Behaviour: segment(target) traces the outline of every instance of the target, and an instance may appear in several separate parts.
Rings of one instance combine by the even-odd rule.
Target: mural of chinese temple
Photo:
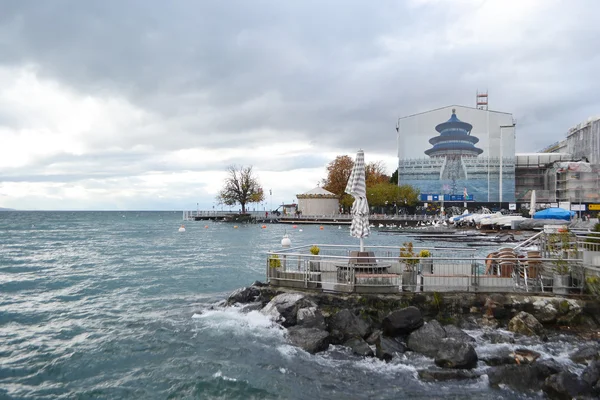
[[[450,189],[452,193],[457,193],[457,180],[468,180],[468,171],[466,166],[463,162],[463,157],[476,157],[484,151],[474,145],[480,141],[477,137],[471,135],[472,125],[466,122],[460,121],[456,115],[456,110],[452,108],[452,115],[448,121],[438,124],[435,128],[439,135],[431,138],[428,142],[434,146],[424,152],[431,158],[445,158],[440,174],[440,180],[447,180],[451,181]]]
[[[515,126],[512,114],[457,105],[451,105],[399,118],[396,126],[398,150],[398,185],[407,184],[419,189],[423,202],[434,201],[442,198],[446,201],[499,202],[512,202],[515,198]]]

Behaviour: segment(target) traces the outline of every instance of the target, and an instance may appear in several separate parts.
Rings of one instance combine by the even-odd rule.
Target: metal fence
[[[458,291],[463,292],[508,292],[519,291],[536,293],[551,292],[559,294],[582,293],[586,276],[594,272],[585,267],[580,252],[576,250],[551,257],[539,250],[519,250],[509,247],[500,248],[486,257],[476,256],[478,250],[437,247],[425,249],[430,252],[430,257],[420,257],[420,248],[415,247],[409,252],[401,247],[371,246],[365,252],[359,253],[357,247],[316,244],[320,250],[317,256],[310,253],[310,245],[268,252],[266,267],[267,280],[273,285],[296,288],[307,288],[329,292],[364,293],[434,292]],[[539,235],[539,241],[549,240],[543,235]],[[539,242],[535,247],[545,248]]]

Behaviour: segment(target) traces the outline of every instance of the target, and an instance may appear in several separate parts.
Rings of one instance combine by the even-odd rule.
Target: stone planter
[[[571,286],[571,276],[567,274],[566,275],[560,274],[553,274],[553,293],[565,295],[569,293],[569,289]]]
[[[415,269],[414,271],[408,271],[402,272],[402,290],[404,291],[408,291],[412,292],[417,291],[418,288],[417,283],[418,273]]]

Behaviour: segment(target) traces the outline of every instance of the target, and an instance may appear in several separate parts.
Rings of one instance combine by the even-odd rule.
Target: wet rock
[[[258,302],[254,302],[256,303],[251,303],[242,305],[241,310],[244,313],[248,313],[252,311],[257,311],[261,310],[263,306],[262,303]]]
[[[587,346],[581,348],[570,355],[570,358],[573,362],[581,364],[587,364],[592,361],[596,360],[600,360],[600,346],[596,344]]]
[[[266,283],[256,280],[258,281],[254,281],[251,286],[256,287],[265,287],[269,286],[268,283]]]
[[[329,333],[326,331],[313,328],[307,328],[299,326],[293,326],[288,329],[288,336],[291,343],[296,346],[299,347],[312,354],[327,350],[329,343]]]
[[[455,339],[459,341],[470,342],[475,342],[475,339],[466,333],[461,329],[453,325],[447,325],[443,327],[446,333],[446,337]]]
[[[534,362],[539,358],[541,354],[532,350],[522,348],[518,348],[509,355],[514,358],[517,364],[530,364]]]
[[[302,294],[298,293],[284,293],[274,297],[261,311],[264,314],[271,317],[271,318],[285,327],[289,327],[295,325],[297,322],[297,311],[302,308],[316,307],[316,305]]]
[[[453,339],[446,338],[441,340],[440,347],[435,358],[435,364],[440,367],[444,368],[463,369],[471,369],[476,367],[477,365],[478,358],[473,346],[466,342],[463,342]]]
[[[308,328],[315,328],[323,330],[326,330],[326,325],[325,320],[321,312],[318,308],[314,307],[300,308],[297,313],[297,325],[302,326]]]
[[[374,354],[371,348],[366,341],[360,338],[352,338],[345,343],[344,346],[351,348],[354,354],[361,356],[368,357],[373,357]]]
[[[497,331],[488,331],[481,335],[483,339],[488,341],[493,344],[506,343],[515,343],[515,341],[513,337],[509,334]]]
[[[421,380],[427,382],[441,381],[456,380],[461,380],[476,379],[480,377],[479,373],[470,370],[458,369],[427,369],[425,370],[419,370],[418,375]]]
[[[492,316],[494,315],[484,315],[481,319],[480,324],[481,326],[493,329],[497,329],[500,325],[499,321]]]
[[[417,308],[412,306],[403,309],[394,311],[389,314],[383,319],[382,324],[383,333],[388,336],[398,336],[408,334],[421,327],[424,323],[421,311]]]
[[[512,365],[517,363],[512,353],[509,349],[503,349],[502,351],[494,354],[490,354],[484,355],[479,356],[479,360],[480,360],[489,366]]]
[[[375,330],[374,332],[370,334],[366,340],[366,342],[370,345],[375,345],[380,335],[381,337],[382,333],[380,330]]]
[[[509,321],[508,326],[508,330],[517,333],[529,336],[538,335],[543,334],[544,330],[542,324],[532,315],[526,312],[521,311],[514,317]]]
[[[591,387],[599,386],[600,382],[600,361],[592,361],[584,370],[581,375],[581,379],[587,384]]]
[[[574,374],[570,372],[560,372],[560,373],[550,376],[546,379],[543,385],[543,390],[551,399],[566,399],[566,400],[591,393],[591,387],[581,380]]]
[[[331,342],[334,344],[340,344],[347,341],[352,338],[365,338],[370,332],[370,326],[362,319],[354,314],[349,309],[344,309],[332,316],[329,322],[329,331],[337,331],[341,334],[341,338],[340,342]]]
[[[411,350],[423,354],[432,358],[436,356],[442,339],[446,337],[446,333],[444,329],[437,320],[432,320],[415,331],[410,334],[407,341],[407,347]]]
[[[395,338],[388,337],[381,335],[376,343],[376,356],[380,359],[386,361],[390,361],[394,355],[403,353],[406,351],[406,347],[398,340]]]
[[[540,298],[533,303],[534,309],[533,315],[539,321],[543,324],[547,324],[551,323],[556,322],[558,311],[554,305],[547,299]]]
[[[526,365],[506,365],[492,368],[487,371],[488,378],[490,386],[497,387],[501,384],[516,390],[524,392],[541,390],[545,379],[549,376],[556,373],[555,369],[540,363],[534,363]]]
[[[256,286],[246,287],[240,288],[236,290],[230,294],[227,300],[227,305],[232,305],[237,303],[244,304],[248,303],[255,302],[260,295],[260,291]]]

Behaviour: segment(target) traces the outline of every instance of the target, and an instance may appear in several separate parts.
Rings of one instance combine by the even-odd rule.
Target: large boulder
[[[316,305],[302,294],[298,293],[284,293],[274,297],[261,311],[264,314],[271,317],[271,318],[286,328],[297,324],[297,313],[299,309],[304,308],[316,307]]]
[[[596,387],[600,390],[600,361],[593,361],[585,368],[581,375],[581,379],[587,384],[591,387]]]
[[[373,357],[374,354],[371,348],[366,341],[361,338],[353,338],[349,340],[343,345],[352,349],[353,353],[360,356],[369,357]]]
[[[444,329],[437,320],[432,320],[415,331],[410,334],[407,341],[407,345],[408,349],[425,355],[433,358],[436,356],[442,339],[446,337],[446,333]]]
[[[541,363],[535,363],[526,365],[504,365],[499,367],[491,368],[487,371],[489,384],[493,387],[504,385],[518,391],[525,392],[531,391],[534,392],[541,390],[545,379],[550,376],[559,372],[554,366]]]
[[[581,314],[582,310],[581,305],[576,300],[561,298],[549,298],[537,297],[533,303],[533,309],[531,312],[542,324],[561,323],[569,323],[577,316]]]
[[[582,395],[591,394],[591,387],[577,377],[574,373],[564,371],[550,376],[545,381],[543,385],[543,390],[551,399],[571,399]]]
[[[502,348],[497,350],[493,353],[481,355],[477,357],[488,366],[493,366],[508,365],[517,364],[516,360],[511,350],[507,348]]]
[[[526,312],[521,311],[514,317],[509,321],[508,326],[508,330],[517,333],[529,336],[540,335],[544,333],[544,329],[541,323],[532,315]]]
[[[365,338],[370,332],[370,326],[363,320],[347,309],[345,309],[338,312],[329,319],[329,330],[334,338],[332,338],[332,344],[341,344],[352,338]]]
[[[288,336],[291,343],[296,346],[299,347],[312,354],[327,350],[329,343],[329,333],[326,331],[313,328],[307,328],[299,326],[295,326],[288,328]]]
[[[326,330],[326,325],[325,320],[320,310],[316,307],[308,307],[306,308],[302,308],[297,311],[297,325],[302,326],[306,328],[315,328],[323,330]]]
[[[246,287],[240,288],[236,290],[230,294],[227,300],[227,305],[232,305],[238,303],[242,304],[251,303],[256,301],[260,295],[260,291],[256,286]]]
[[[486,331],[481,337],[486,340],[493,344],[508,343],[515,343],[515,340],[510,334],[498,331]]]
[[[403,353],[406,351],[406,347],[397,339],[380,335],[376,343],[376,356],[380,359],[386,361],[390,361],[394,355]]]
[[[421,380],[427,382],[441,381],[456,380],[462,380],[475,379],[480,377],[479,373],[470,370],[456,369],[427,369],[425,370],[419,370],[418,375]]]
[[[421,312],[418,308],[412,306],[406,308],[394,311],[387,315],[382,322],[382,328],[385,335],[393,337],[408,334],[414,331],[422,326],[424,322]]]
[[[596,360],[600,360],[600,347],[597,343],[592,345],[589,345],[581,348],[576,351],[570,355],[570,358],[573,362],[581,364],[587,364],[592,361]]]
[[[380,330],[375,330],[366,338],[366,342],[370,345],[375,345],[380,336],[383,334]]]
[[[461,329],[453,325],[447,325],[443,327],[446,333],[446,337],[449,338],[455,339],[459,341],[468,342],[475,342],[475,338],[472,337],[466,333]]]
[[[471,369],[476,367],[477,365],[478,358],[473,346],[466,342],[462,342],[455,339],[446,338],[441,340],[440,347],[435,358],[435,364],[440,367],[444,368],[463,369]]]

